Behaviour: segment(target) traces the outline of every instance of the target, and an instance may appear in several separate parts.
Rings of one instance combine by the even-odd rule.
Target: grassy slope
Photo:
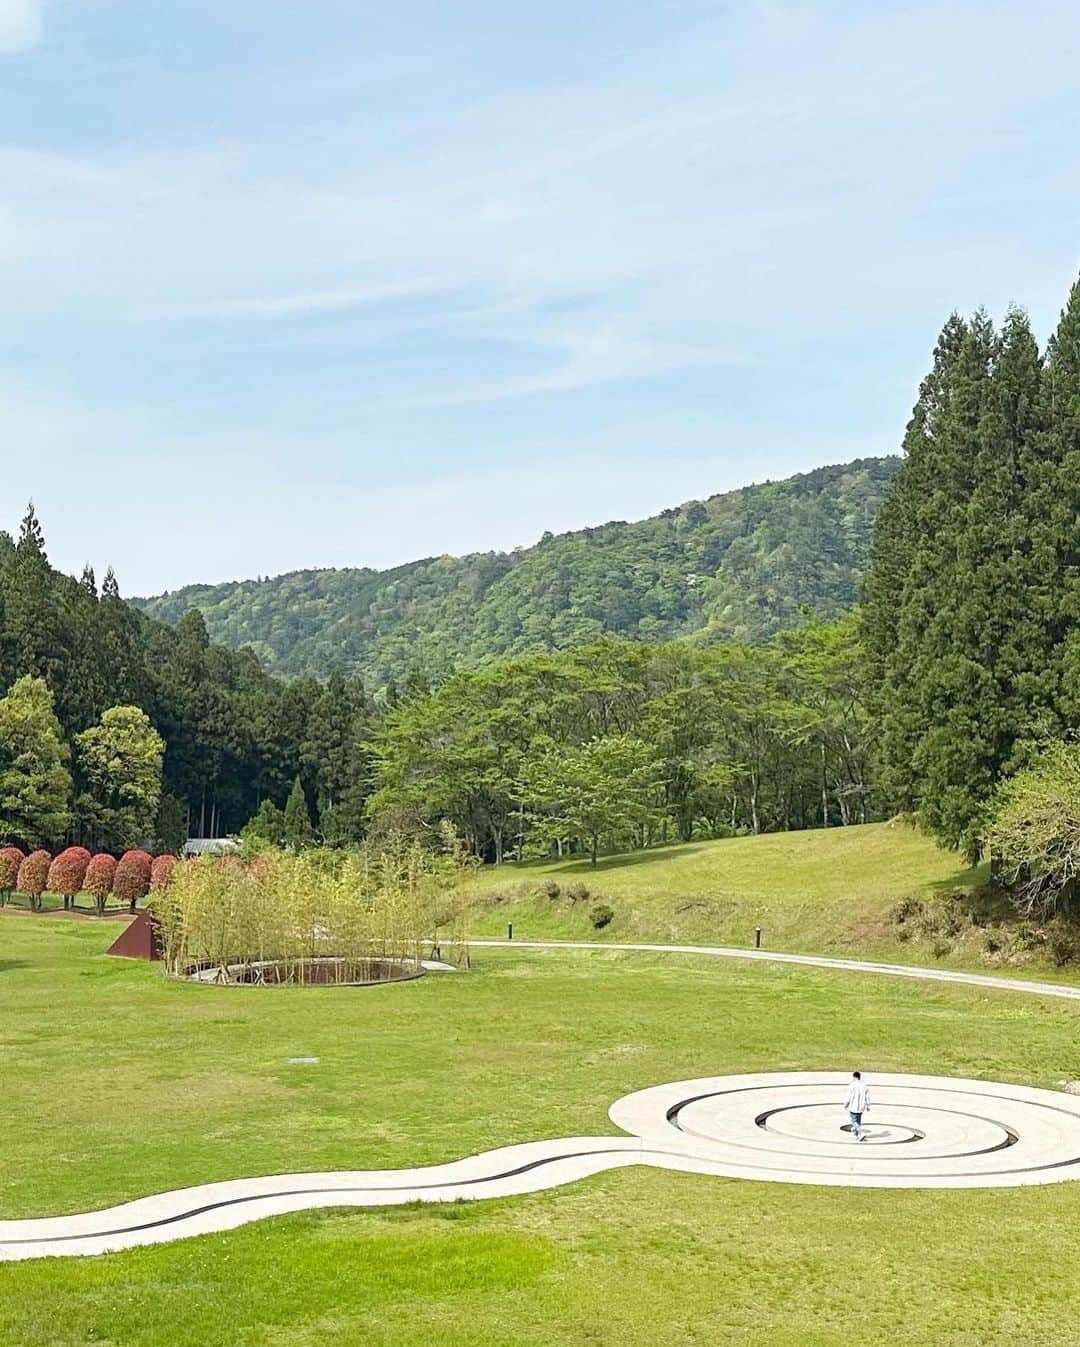
[[[285,1170],[418,1164],[532,1136],[611,1133],[605,1109],[616,1096],[652,1083],[714,1072],[850,1066],[966,1074],[1050,1085],[1074,1069],[1078,1008],[1009,994],[832,973],[613,953],[482,951],[477,971],[377,989],[225,989],[169,985],[150,966],[102,958],[114,927],[12,918],[0,925],[0,1044],[3,1048],[5,1140],[0,1209],[4,1216],[54,1213],[213,1178]],[[60,1347],[91,1341],[122,1347],[341,1347],[345,1344],[638,1347],[663,1337],[691,1343],[832,1347],[857,1339],[964,1347],[1071,1342],[1080,1283],[1080,1185],[996,1192],[883,1192],[744,1183],[641,1171],[611,1174],[549,1193],[477,1206],[287,1217],[223,1235],[98,1259],[0,1265],[0,1343]],[[288,1066],[299,1055],[320,1057],[318,1066]]]
[[[481,903],[475,933],[502,936],[510,919],[519,938],[603,938],[750,944],[759,925],[766,947],[828,954],[851,954],[916,960],[927,958],[927,940],[900,942],[890,914],[900,900],[912,895],[929,901],[953,890],[966,890],[985,879],[984,868],[968,869],[958,855],[940,850],[932,841],[902,823],[883,823],[857,827],[775,834],[668,847],[603,858],[594,869],[587,860],[490,868],[476,880]],[[599,934],[593,929],[589,911],[599,902],[607,902],[617,915]],[[541,881],[554,879],[563,891],[555,902],[537,892]],[[587,900],[572,903],[564,890],[583,882],[591,893]],[[954,961],[971,963],[978,953],[957,940]]]

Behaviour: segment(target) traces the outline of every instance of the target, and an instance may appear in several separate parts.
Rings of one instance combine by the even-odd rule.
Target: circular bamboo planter
[[[225,964],[204,962],[191,965],[180,975],[184,980],[222,986],[369,986],[410,980],[422,976],[425,970],[417,960],[388,957],[343,958],[329,955],[301,960],[239,960]]]

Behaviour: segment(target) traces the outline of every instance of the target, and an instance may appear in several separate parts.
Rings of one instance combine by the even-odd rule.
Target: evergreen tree
[[[0,531],[0,696],[23,674],[44,678],[52,694],[63,737],[69,741],[98,723],[104,709],[118,705],[138,706],[167,741],[167,793],[175,798],[167,833],[179,847],[187,834],[186,818],[194,818],[193,831],[212,836],[237,830],[266,795],[283,799],[298,769],[312,800],[320,793],[313,769],[302,765],[300,747],[306,735],[311,708],[323,689],[311,678],[288,683],[269,677],[252,651],[231,652],[210,643],[200,613],[191,612],[175,631],[138,613],[122,599],[111,571],[99,598],[89,564],[78,579],[60,574],[49,566],[41,526],[31,506],[22,524],[18,543]],[[359,805],[351,809],[353,836]],[[364,758],[356,758],[362,779]]]
[[[877,761],[879,783],[885,797],[894,808],[913,812],[919,800],[911,761],[920,730],[912,678],[914,651],[922,633],[912,615],[905,625],[901,616],[914,607],[915,563],[921,536],[920,510],[936,474],[938,447],[948,415],[954,374],[967,333],[967,325],[955,312],[947,321],[936,343],[931,371],[924,380],[903,440],[904,461],[884,496],[871,541],[869,570],[863,588],[860,634],[865,656],[867,699],[879,729]]]
[[[949,320],[907,435],[908,455],[885,501],[873,541],[862,620],[872,704],[881,722],[882,783],[893,806],[913,811],[943,841],[977,856],[997,785],[1029,761],[1040,743],[1080,720],[1080,517],[1080,290],[1075,286],[1043,363],[1025,314],[1011,310],[999,338],[981,313],[965,326]]]
[[[1011,313],[1000,340],[983,312],[966,325],[951,317],[938,344],[933,371],[923,386],[905,443],[909,456],[899,474],[874,542],[862,624],[875,709],[881,720],[882,784],[893,806],[912,811],[945,843],[978,854],[986,806],[1017,738],[1030,724],[1030,690],[1022,683],[1023,577],[1012,528],[1022,487],[1021,455],[1038,395],[1039,356],[1023,314]]]
[[[31,502],[22,520],[18,541],[10,558],[10,565],[4,581],[7,619],[11,631],[18,673],[44,679],[52,693],[60,721],[69,726],[87,711],[82,693],[81,672],[74,658],[75,638],[70,590],[49,566],[42,529]],[[78,590],[74,581],[68,581],[72,589]]]
[[[70,818],[71,779],[66,765],[70,753],[64,743],[48,687],[41,679],[25,676],[17,680],[0,704],[0,837],[30,848],[54,844],[64,837]]]
[[[1032,532],[1032,560],[1037,599],[1044,611],[1051,649],[1049,679],[1062,720],[1072,727],[1080,725],[1080,488],[1080,280],[1073,287],[1047,350],[1040,408],[1039,473],[1028,505],[1026,522]]]
[[[175,856],[180,854],[188,837],[187,811],[182,803],[173,795],[165,793],[161,797],[155,827],[155,849],[159,852]]]
[[[285,807],[283,819],[283,838],[285,845],[294,850],[298,850],[312,843],[314,835],[308,804],[299,775],[294,781]]]
[[[249,844],[279,847],[284,846],[286,834],[285,813],[268,798],[260,802],[257,812],[242,830],[241,837]]]
[[[45,549],[44,534],[31,499],[21,522],[17,551],[24,557],[33,557],[47,565],[48,561]]]
[[[133,704],[145,707],[151,704],[150,683],[140,631],[140,618],[120,597],[115,575],[110,567],[103,582],[100,602],[97,606],[95,629],[97,661],[107,698],[111,704]]]
[[[980,585],[981,567],[994,567],[995,535],[985,530],[986,517],[997,512],[999,533],[1012,490],[1008,465],[999,463],[1002,447],[994,437],[992,373],[997,353],[997,336],[985,313],[972,318],[951,373],[949,402],[942,415],[917,516],[919,529],[908,592],[900,615],[901,655],[909,661],[911,704],[919,728],[909,763],[917,784],[918,818],[945,843],[977,855],[983,808],[993,791],[1000,757],[996,747],[1002,733],[999,691],[985,656],[996,614],[972,610],[972,594],[994,601],[994,579]]]
[[[997,450],[981,458],[981,475],[999,484],[994,491],[982,485],[973,500],[970,526],[983,560],[973,578],[964,606],[975,629],[982,628],[980,658],[993,669],[1000,708],[995,768],[1006,776],[1024,765],[1047,737],[1059,733],[1058,700],[1052,668],[1053,632],[1050,598],[1054,590],[1040,513],[1046,494],[1044,410],[1042,404],[1043,361],[1026,313],[1013,307],[1006,317],[994,371],[993,403],[986,434]]]
[[[312,703],[306,722],[306,732],[299,746],[305,777],[312,785],[316,797],[321,836],[334,846],[358,840],[363,835],[365,803],[370,790],[371,762],[364,692],[359,680],[348,681],[339,673],[334,673]]]

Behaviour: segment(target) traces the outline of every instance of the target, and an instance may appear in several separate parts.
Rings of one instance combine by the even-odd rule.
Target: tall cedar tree
[[[905,459],[883,499],[871,542],[870,567],[864,586],[860,633],[865,652],[867,699],[879,727],[877,762],[879,784],[886,800],[903,811],[913,811],[918,805],[917,783],[911,765],[920,730],[912,681],[913,649],[921,633],[901,624],[901,617],[912,605],[913,576],[920,535],[920,509],[934,478],[951,397],[954,373],[967,332],[967,324],[955,313],[947,321],[936,344],[931,371],[924,380],[903,440]]]
[[[301,780],[296,777],[284,810],[284,840],[286,845],[295,850],[299,850],[313,841],[313,830],[309,811]]]
[[[981,532],[971,526],[972,505],[980,490],[980,458],[985,444],[992,397],[991,379],[998,338],[984,313],[973,317],[951,372],[950,394],[935,444],[932,472],[917,513],[919,526],[910,584],[900,616],[902,653],[909,661],[914,710],[919,728],[910,764],[917,778],[919,819],[948,845],[976,850],[981,808],[992,792],[996,777],[993,747],[999,706],[991,673],[974,638],[974,618],[965,609],[985,558],[980,553]]]
[[[1080,725],[1080,280],[1073,287],[1055,333],[1048,344],[1041,400],[1043,431],[1040,441],[1044,489],[1029,503],[1029,523],[1039,543],[1037,576],[1045,587],[1052,642],[1050,678],[1064,723],[1074,728]]]
[[[1036,691],[1023,679],[1034,654],[1026,642],[1024,578],[1013,526],[1022,490],[1021,457],[1038,401],[1039,357],[1024,316],[1013,312],[1000,339],[981,312],[966,325],[951,317],[937,348],[934,371],[925,384],[905,444],[911,457],[898,476],[898,503],[890,505],[875,543],[863,625],[881,723],[882,784],[894,804],[912,811],[945,843],[977,855],[987,806],[1001,772],[1013,756],[1017,739],[1031,730]]]
[[[868,657],[869,698],[881,724],[881,783],[892,806],[913,811],[944,843],[978,854],[991,798],[999,783],[1030,761],[1038,745],[1080,723],[1080,383],[1080,284],[1074,286],[1043,364],[1025,314],[1012,310],[998,338],[981,313],[967,326],[954,317],[946,327],[904,444],[909,454],[884,503],[873,542],[861,624]]]

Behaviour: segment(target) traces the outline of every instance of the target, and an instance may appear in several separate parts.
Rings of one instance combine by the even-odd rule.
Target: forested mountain
[[[869,458],[694,501],[639,522],[615,522],[558,536],[547,534],[534,546],[516,551],[419,560],[390,570],[350,569],[300,571],[270,579],[190,586],[156,598],[132,600],[145,613],[174,624],[192,607],[202,611],[210,637],[231,647],[251,646],[268,668],[280,673],[324,675],[332,670],[359,674],[371,691],[418,673],[439,679],[455,667],[476,667],[494,658],[578,647],[607,633],[647,642],[692,635],[699,643],[728,639],[759,643],[804,621],[807,612],[829,618],[853,606],[867,559],[870,533],[882,493],[900,465],[897,458]]]
[[[477,855],[496,861],[508,853],[645,844],[656,839],[853,822],[875,811],[868,761],[872,737],[859,692],[860,655],[853,615],[779,634],[763,645],[629,641],[606,635],[572,651],[519,656],[452,674],[433,688],[413,679],[374,702],[359,678],[275,678],[249,650],[232,651],[209,641],[201,613],[189,610],[173,628],[125,605],[110,571],[100,591],[88,567],[80,580],[58,573],[48,561],[42,530],[31,507],[16,539],[0,532],[0,841],[31,849],[68,843],[119,850],[148,842],[172,850],[187,836],[236,832],[251,820],[248,838],[300,847],[315,841],[344,846],[369,835],[434,837],[445,820]]]

